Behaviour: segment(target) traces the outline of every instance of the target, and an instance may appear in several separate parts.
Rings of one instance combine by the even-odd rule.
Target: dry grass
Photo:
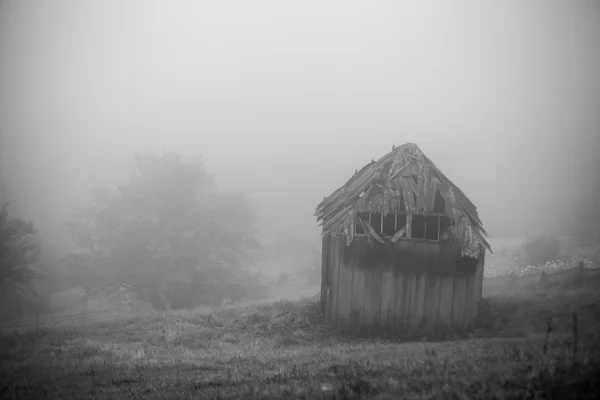
[[[497,296],[485,300],[477,329],[469,339],[455,339],[436,343],[362,339],[336,334],[321,323],[317,305],[307,300],[293,302],[285,301],[261,305],[232,306],[217,310],[212,318],[205,312],[182,312],[67,330],[50,330],[0,336],[0,388],[6,387],[5,394],[26,398],[94,399],[143,398],[279,399],[314,398],[428,399],[513,398],[592,398],[599,388],[600,355],[597,350],[600,336],[600,306],[595,282],[586,288],[528,294],[524,291],[511,297]],[[572,349],[571,311],[574,306],[579,312],[579,357],[574,361]],[[546,355],[543,351],[547,317],[554,317]]]

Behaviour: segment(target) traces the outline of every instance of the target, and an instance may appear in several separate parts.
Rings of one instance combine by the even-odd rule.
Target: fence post
[[[40,307],[37,305],[35,305],[36,321],[36,334],[39,334],[40,328]]]
[[[573,343],[573,365],[575,365],[577,361],[578,354],[579,336],[578,328],[579,322],[579,318],[578,311],[575,307],[572,312],[572,333],[573,339],[572,337]]]
[[[516,273],[512,272],[509,275],[509,285],[513,288],[516,286],[517,282],[517,277]]]
[[[547,274],[545,270],[543,270],[540,279],[540,287],[542,287],[546,284],[548,279]]]
[[[87,297],[85,300],[84,309],[84,315],[83,313],[84,318],[84,322],[87,322],[88,301]]]

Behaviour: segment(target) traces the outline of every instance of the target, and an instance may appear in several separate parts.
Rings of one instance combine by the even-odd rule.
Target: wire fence
[[[484,297],[491,297],[499,295],[504,296],[511,296],[520,293],[524,293],[524,289],[528,290],[560,288],[566,288],[570,286],[574,289],[590,279],[595,279],[600,276],[600,266],[596,263],[590,263],[586,264],[582,262],[575,265],[571,264],[565,264],[558,268],[551,269],[542,267],[525,269],[514,269],[503,274],[497,274],[491,277],[486,277],[483,282]]]

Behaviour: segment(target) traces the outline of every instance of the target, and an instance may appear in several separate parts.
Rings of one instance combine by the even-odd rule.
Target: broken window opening
[[[378,233],[382,233],[383,217],[383,213],[371,213],[370,216],[370,223],[374,230]]]
[[[384,217],[383,218],[383,224],[382,233],[387,236],[392,236],[396,233],[398,229],[396,227],[396,214],[389,213]]]
[[[357,217],[358,217],[355,224],[355,234],[358,235],[365,235],[366,233],[362,225],[358,219],[359,218],[363,220],[364,221],[369,221],[370,219],[370,213],[366,212],[361,212],[357,213]]]
[[[403,195],[400,195],[400,202],[399,213],[406,213],[406,207]]]
[[[432,240],[439,240],[439,229],[441,216],[425,216],[425,239]]]
[[[434,199],[434,204],[432,212],[436,214],[444,214],[445,212],[445,201],[439,190],[436,190],[435,196]]]
[[[370,224],[376,233],[381,234],[385,237],[390,238],[394,237],[397,233],[404,229],[403,233],[400,237],[426,240],[431,241],[439,241],[451,226],[451,218],[444,215],[420,214],[390,213],[385,216],[380,212],[375,213],[359,212],[357,218],[355,225],[355,235],[359,236],[368,234],[367,233],[358,219],[359,218]]]
[[[355,223],[354,232],[356,236],[366,235],[367,233],[360,222],[359,218],[369,223],[375,232],[386,237],[390,238],[394,236],[404,228],[405,232],[400,237],[415,239],[421,239],[433,241],[440,240],[450,227],[452,223],[452,219],[446,215],[390,213],[385,216],[380,212],[375,213],[359,212]]]
[[[396,214],[396,226],[395,233],[396,233],[402,229],[406,230],[407,220],[407,215],[405,214]],[[407,233],[405,230],[405,233],[401,236],[403,237],[407,237]]]
[[[411,230],[411,237],[415,239],[426,239],[426,217],[423,215],[412,215]]]
[[[450,217],[446,216],[442,216],[440,217],[439,226],[439,233],[438,238],[442,238],[444,234],[448,231],[451,225],[452,221]]]
[[[411,234],[412,238],[423,239],[435,241],[440,240],[447,231],[451,225],[451,218],[443,215],[413,215],[412,218]]]

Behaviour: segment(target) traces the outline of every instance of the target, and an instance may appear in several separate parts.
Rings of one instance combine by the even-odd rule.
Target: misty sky
[[[545,218],[551,209],[538,205],[541,198],[557,196],[557,181],[569,180],[565,161],[575,157],[569,149],[590,148],[600,131],[600,8],[595,0],[477,1],[294,1],[58,0],[52,1],[0,0],[0,175],[4,191],[19,202],[14,208],[48,231],[60,225],[78,203],[84,202],[92,185],[112,185],[125,178],[136,150],[200,152],[222,188],[246,191],[262,205],[262,213],[274,224],[317,235],[314,207],[366,163],[389,152],[393,144],[415,142],[475,203],[490,234],[524,218]]]

